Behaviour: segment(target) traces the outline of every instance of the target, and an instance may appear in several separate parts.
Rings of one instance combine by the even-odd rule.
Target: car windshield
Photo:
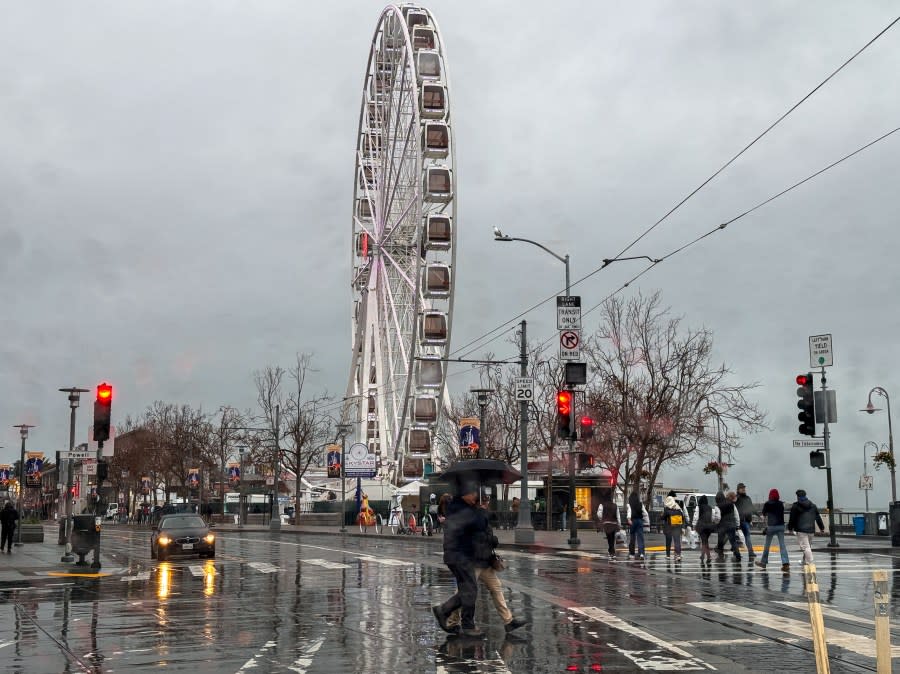
[[[165,518],[160,528],[169,529],[194,528],[207,526],[204,521],[200,516],[186,516],[182,517]]]

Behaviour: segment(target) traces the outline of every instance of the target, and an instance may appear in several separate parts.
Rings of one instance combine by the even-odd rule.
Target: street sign
[[[580,360],[581,354],[581,330],[562,330],[560,333],[560,360]]]
[[[82,460],[96,457],[96,452],[92,452],[85,450],[75,450],[71,451],[60,451],[60,460]]]
[[[805,440],[793,440],[793,448],[803,448],[824,449],[824,439],[818,438],[813,439]]]
[[[827,367],[833,365],[832,334],[828,334],[809,336],[810,367]]]
[[[534,377],[517,377],[515,380],[515,398],[517,402],[532,402],[534,398]]]
[[[557,296],[556,300],[557,306],[557,329],[562,330],[581,330],[582,326],[581,319],[581,296]]]
[[[864,490],[868,491],[873,489],[873,476],[868,474],[860,476],[859,481],[859,490]]]

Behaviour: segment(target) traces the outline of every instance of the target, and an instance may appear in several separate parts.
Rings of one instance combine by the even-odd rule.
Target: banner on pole
[[[44,452],[26,452],[25,475],[25,486],[31,488],[37,488],[41,487],[41,478],[43,469],[44,457]]]
[[[459,422],[459,435],[460,453],[463,458],[477,458],[480,446],[480,418],[461,418]]]

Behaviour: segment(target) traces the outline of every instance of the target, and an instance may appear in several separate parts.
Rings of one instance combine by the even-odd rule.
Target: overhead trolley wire
[[[613,258],[604,259],[602,265],[570,284],[573,287],[592,277],[620,258],[694,196],[805,102],[896,24],[900,21],[900,15],[893,20],[785,112],[731,158],[624,248]],[[468,355],[497,339],[495,333],[555,298],[559,293],[557,292],[528,308],[494,328],[454,350],[452,355],[473,347],[463,355]],[[659,261],[654,261],[646,270],[656,265]],[[852,154],[837,162],[837,164],[853,155]],[[484,340],[488,340],[479,346],[474,346]],[[630,283],[644,273],[643,272],[629,282]],[[815,174],[806,179],[810,179],[819,174]],[[762,207],[763,202],[754,208]],[[864,150],[866,146],[861,148],[857,152]],[[773,197],[777,199],[780,194]],[[823,171],[832,167],[826,167]]]
[[[653,261],[649,265],[639,272],[602,300],[583,312],[583,316],[589,314],[600,307],[611,298],[625,289],[656,266],[718,232],[722,231],[729,225],[739,220],[792,191],[896,133],[900,132],[900,127],[896,127],[851,152],[760,202],[721,224],[674,249],[660,258]],[[542,342],[540,346],[545,347],[556,338],[552,336]]]

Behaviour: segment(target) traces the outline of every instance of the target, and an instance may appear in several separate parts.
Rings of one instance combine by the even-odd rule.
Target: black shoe
[[[513,631],[528,624],[528,622],[524,620],[515,618],[505,625],[505,631],[508,633]]]
[[[438,623],[442,630],[451,634],[456,633],[456,630],[448,627],[447,622],[447,616],[443,612],[440,605],[432,605],[432,611]]]
[[[481,638],[485,636],[485,634],[480,628],[474,627],[475,628],[462,629],[460,632],[461,635],[466,637]]]

